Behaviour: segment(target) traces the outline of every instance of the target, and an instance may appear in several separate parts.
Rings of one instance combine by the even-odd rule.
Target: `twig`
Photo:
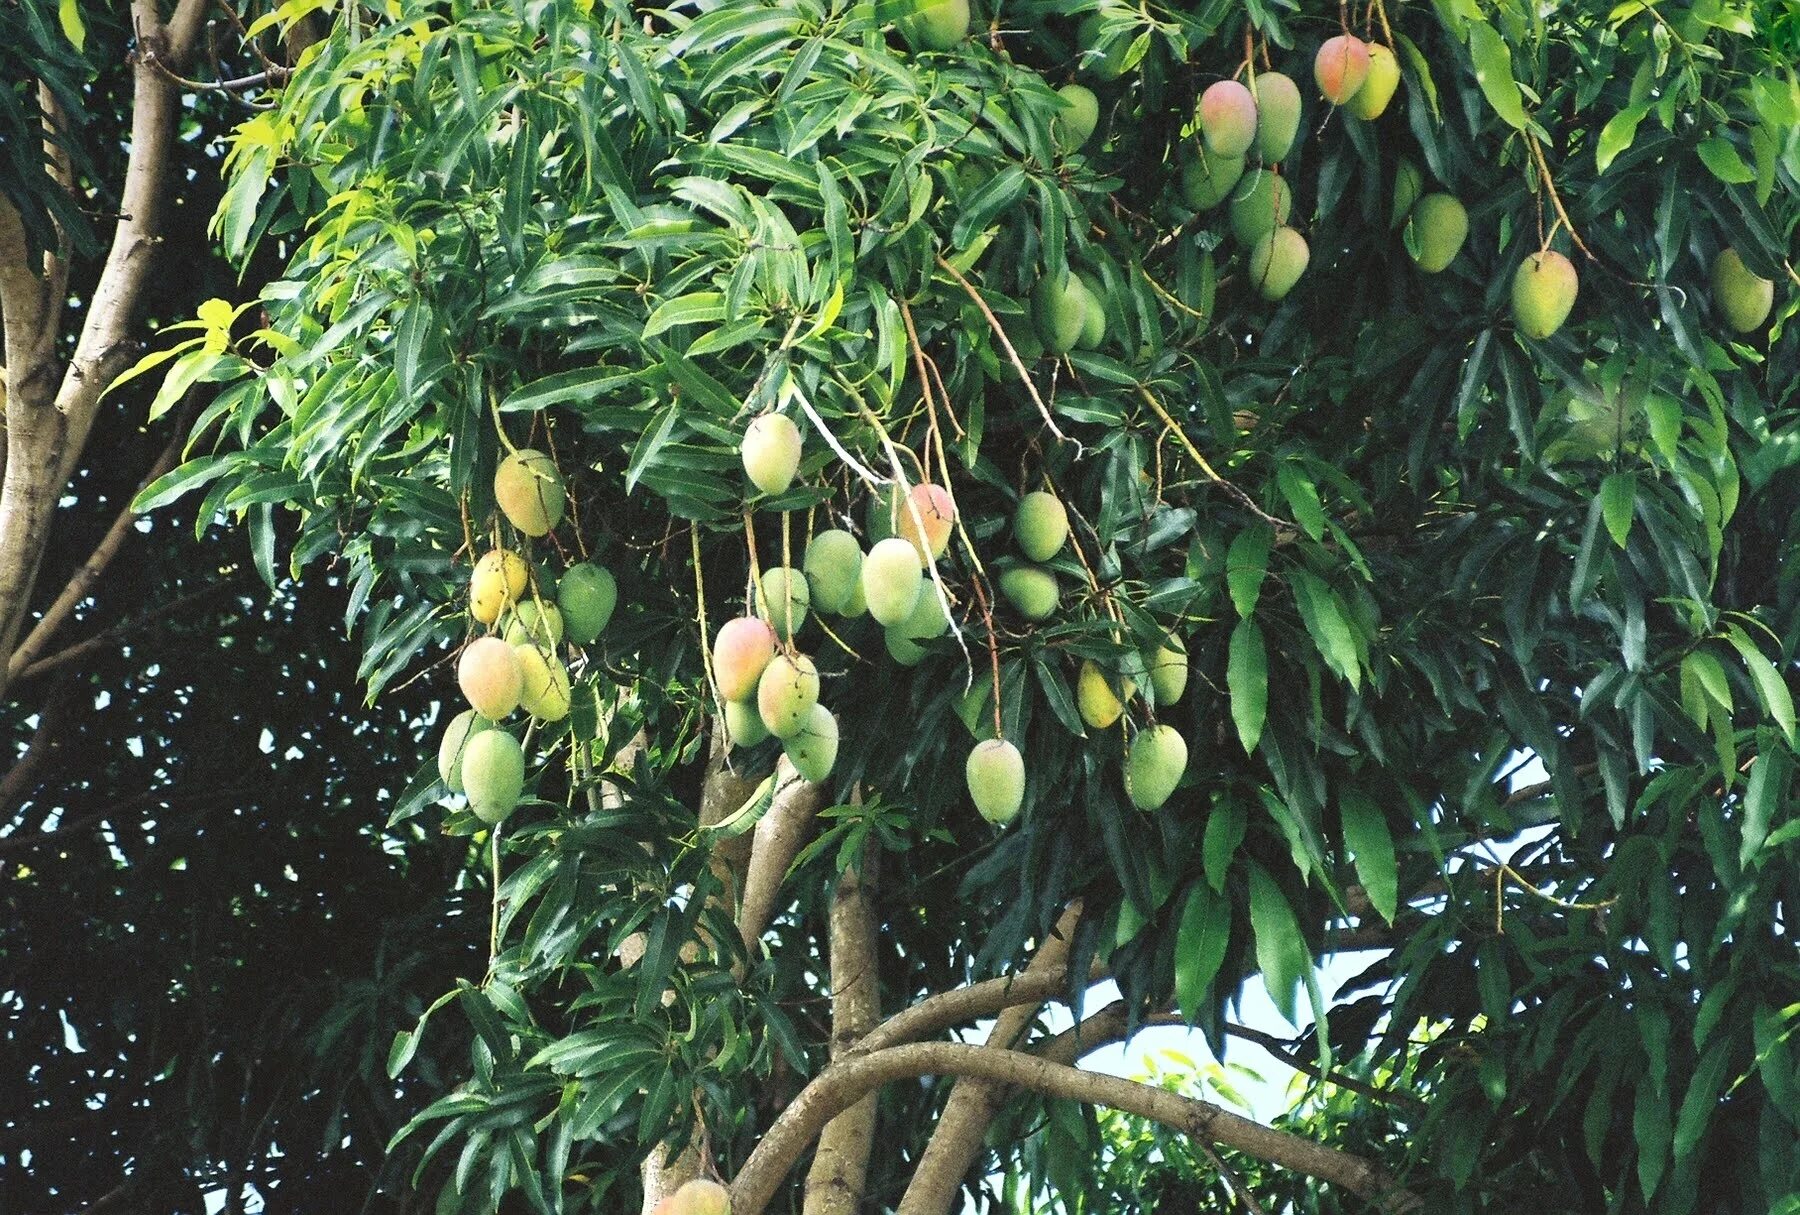
[[[1571,220],[1554,185],[1542,146],[1536,139],[1527,135],[1526,140],[1534,156],[1539,173],[1560,223],[1568,229],[1572,241],[1588,260],[1598,263],[1599,259],[1587,245]]]
[[[122,546],[137,516],[131,505],[135,492],[89,557],[70,579],[53,603],[46,609],[30,632],[8,659],[8,680],[15,679],[31,665],[76,607],[88,594]],[[138,493],[172,468],[187,433],[186,410],[169,441],[139,485]]]
[[[940,254],[936,259],[938,264],[956,279],[983,314],[1001,343],[1014,367],[1020,376],[1050,431],[1064,442],[1074,442],[1058,428],[1048,408],[998,319],[970,281]],[[1077,441],[1077,452],[1084,450]]]
[[[138,616],[110,627],[83,641],[39,659],[10,677],[9,684],[24,681],[81,657],[106,644],[141,629],[157,619],[191,603],[235,585],[235,580],[228,578],[202,589],[177,598],[147,611]]]
[[[1289,531],[1298,531],[1296,525],[1272,515],[1262,509],[1247,493],[1217,473],[1168,412],[1144,385],[1140,384],[1136,388],[1139,395],[1167,426],[1187,453],[1198,465],[1207,478],[1224,489],[1255,516],[1272,526]]]
[[[1251,1215],[1266,1215],[1254,1196],[1238,1176],[1226,1163],[1204,1138],[1195,1137],[1194,1142],[1196,1147],[1216,1168],[1229,1189]]]

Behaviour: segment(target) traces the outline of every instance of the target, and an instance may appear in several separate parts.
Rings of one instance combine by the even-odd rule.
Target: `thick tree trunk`
[[[877,939],[878,925],[874,902],[877,856],[870,852],[861,866],[848,869],[838,878],[830,915],[830,956],[833,1032],[831,1055],[837,1061],[877,1024],[880,1013]],[[862,1203],[877,1120],[877,1094],[871,1093],[831,1120],[821,1134],[805,1187],[803,1215],[855,1215]]]
[[[5,471],[0,483],[0,655],[11,655],[24,623],[61,490],[77,467],[105,387],[129,364],[137,349],[132,335],[162,233],[172,179],[170,167],[180,110],[180,94],[157,66],[179,71],[192,57],[207,7],[205,0],[179,0],[166,24],[155,0],[134,0],[131,13],[139,41],[134,60],[130,153],[121,195],[119,220],[67,368],[60,367],[55,351],[64,312],[66,262],[56,253],[33,266],[19,215],[11,204],[0,199],[0,317],[6,355]],[[53,154],[52,178],[63,182],[67,166]],[[0,664],[0,700],[7,695],[9,664]],[[47,121],[57,122],[55,110],[46,110]]]

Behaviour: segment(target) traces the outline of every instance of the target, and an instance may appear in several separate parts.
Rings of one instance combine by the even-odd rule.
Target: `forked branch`
[[[1149,1084],[1085,1071],[1024,1052],[954,1043],[918,1043],[848,1058],[827,1068],[805,1088],[774,1123],[739,1172],[731,1188],[733,1215],[761,1215],[802,1153],[829,1119],[889,1082],[932,1075],[972,1078],[1057,1098],[1122,1110],[1350,1191],[1391,1215],[1420,1210],[1424,1204],[1371,1161],[1253,1121],[1206,1101],[1182,1096]]]

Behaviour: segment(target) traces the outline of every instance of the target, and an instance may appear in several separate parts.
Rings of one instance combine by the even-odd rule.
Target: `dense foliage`
[[[165,398],[203,374],[226,384],[202,422],[212,446],[145,496],[244,515],[259,567],[275,576],[277,519],[295,518],[294,569],[330,554],[348,572],[372,696],[439,662],[486,628],[464,611],[468,571],[490,546],[530,553],[535,596],[589,556],[618,579],[619,617],[571,661],[577,711],[529,726],[530,795],[496,838],[506,877],[491,968],[456,993],[476,1036],[467,1079],[421,1117],[442,1209],[492,1210],[514,1190],[538,1210],[616,1206],[639,1156],[695,1127],[728,1178],[825,1054],[819,955],[834,875],[879,860],[885,1008],[1001,970],[1077,896],[1086,901],[1072,971],[1099,958],[1137,1014],[1172,1006],[1220,1041],[1225,1006],[1256,971],[1284,1010],[1310,995],[1320,1060],[1366,1055],[1431,1093],[1424,1110],[1370,1108],[1353,1140],[1407,1148],[1408,1185],[1436,1210],[1765,1210],[1800,1193],[1795,1134],[1793,708],[1786,677],[1800,632],[1792,561],[1800,126],[1793,15],[1773,5],[1359,6],[1008,4],[938,50],[912,48],[871,5],[401,2],[346,9],[269,110],[239,127],[217,229],[229,252],[278,247],[288,269],[258,300],[207,309],[168,365]],[[771,802],[700,828],[700,762],[715,731],[705,649],[758,570],[799,565],[809,537],[837,525],[870,542],[897,525],[891,481],[947,486],[959,526],[932,576],[957,626],[907,667],[866,619],[806,620],[795,641],[818,664],[841,737],[824,832],[783,887],[785,914],[739,949],[728,877],[707,862]],[[1217,80],[1278,70],[1301,83],[1300,140],[1238,205],[1194,211],[1195,98]],[[1370,121],[1320,101],[1313,53],[1350,27],[1396,50],[1401,92]],[[1008,523],[1023,492],[1052,489],[1074,520],[1048,614],[1029,602]],[[494,471],[515,446],[547,452],[569,490],[567,520],[535,540],[495,510]],[[998,832],[974,813],[956,776],[977,735],[998,726],[1026,757],[1024,813]],[[943,1083],[889,1089],[867,1194],[891,1205],[943,1100]],[[1139,695],[1110,729],[1081,712],[1080,663],[1119,689],[1172,634],[1192,661],[1192,685],[1173,705]],[[751,418],[778,411],[800,423],[805,452],[792,487],[763,494],[740,479],[739,442]],[[1121,768],[1154,722],[1186,739],[1181,787],[1153,813],[1133,808]],[[1349,999],[1326,1010],[1311,962],[1346,941],[1390,947]],[[1278,303],[1261,214],[1285,188],[1308,261]],[[1435,274],[1443,234],[1408,205],[1418,183],[1461,200],[1469,234]],[[1580,277],[1571,319],[1514,288],[1554,252]],[[1056,85],[1079,77],[1097,94],[1097,133],[1074,139]],[[1712,278],[1725,248],[1772,294],[1763,314]],[[1079,345],[1057,332],[1074,272],[1097,305]],[[425,755],[403,818],[447,792]],[[744,798],[780,747],[738,748]],[[1347,1195],[1308,1186],[1305,1209],[1352,1210]],[[1525,792],[1511,778],[1527,753],[1548,778]],[[631,968],[612,955],[637,931],[648,946]],[[486,829],[453,800],[446,831]]]

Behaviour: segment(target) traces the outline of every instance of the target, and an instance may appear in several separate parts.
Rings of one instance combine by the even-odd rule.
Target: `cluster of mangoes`
[[[1310,264],[1310,248],[1304,236],[1289,224],[1293,195],[1277,169],[1293,147],[1301,126],[1302,95],[1291,77],[1276,71],[1258,72],[1247,62],[1240,79],[1217,80],[1202,93],[1195,115],[1199,143],[1180,169],[1181,195],[1198,212],[1226,206],[1230,232],[1244,249],[1249,284],[1266,300],[1280,300],[1293,289]],[[1325,39],[1313,57],[1313,78],[1322,99],[1360,121],[1375,121],[1389,109],[1403,78],[1393,48],[1346,32]],[[1445,191],[1426,192],[1418,165],[1403,159],[1395,181],[1392,227],[1402,226],[1405,250],[1424,273],[1440,273],[1453,263],[1470,234],[1469,214],[1460,199]],[[1054,266],[1047,271],[1033,296],[1034,336],[1051,355],[1098,345],[1104,338],[1105,320],[1098,287],[1083,269]],[[1555,334],[1571,315],[1579,290],[1579,276],[1570,258],[1546,245],[1518,266],[1511,285],[1511,311],[1520,333],[1540,341]],[[1735,249],[1724,249],[1710,272],[1714,308],[1729,328],[1743,334],[1760,328],[1772,309],[1774,283],[1751,272]],[[899,32],[918,50],[949,51],[970,36],[970,0],[899,0]],[[1070,81],[1058,90],[1061,106],[1052,127],[1058,149],[1066,155],[1080,150],[1100,123],[1100,101],[1087,85]],[[1097,82],[1111,82],[1124,75],[1128,43],[1103,40],[1099,14],[1090,14],[1077,32],[1081,72]]]
[[[819,702],[820,680],[815,662],[796,647],[796,637],[812,612],[853,620],[866,615],[882,626],[888,654],[899,664],[912,667],[925,658],[925,642],[947,633],[957,599],[937,572],[956,525],[956,503],[946,487],[924,482],[905,488],[894,486],[872,495],[867,519],[868,551],[851,531],[832,527],[811,536],[799,570],[782,565],[760,571],[749,614],[727,621],[712,638],[712,675],[729,737],[735,745],[754,745],[774,735],[799,774],[818,782],[830,774],[838,746],[837,720]],[[1063,502],[1049,489],[1024,493],[1012,518],[1012,534],[1020,555],[996,562],[998,591],[1027,623],[1041,623],[1054,617],[1062,600],[1056,574],[1050,565],[1070,541],[1070,519]],[[975,717],[966,718],[979,739],[966,759],[965,776],[972,801],[984,818],[999,825],[1013,820],[1023,805],[1026,779],[1024,758],[1015,743],[999,735],[999,713],[991,732]],[[778,495],[791,488],[802,459],[803,437],[799,426],[785,414],[768,413],[751,420],[739,449],[748,482],[763,494]],[[1126,791],[1135,805],[1152,810],[1166,802],[1185,772],[1188,748],[1172,726],[1152,725],[1136,731],[1125,764]],[[1084,721],[1098,730],[1117,725],[1137,689],[1127,678],[1116,693],[1091,662],[1080,673],[1078,696]],[[1167,707],[1179,700],[1187,680],[1187,654],[1172,637],[1142,659],[1151,684],[1148,707]]]
[[[458,684],[469,706],[451,720],[440,741],[437,770],[449,790],[467,795],[472,812],[490,825],[502,821],[521,800],[526,757],[521,740],[501,724],[519,709],[539,724],[560,721],[571,713],[572,693],[565,647],[583,647],[597,640],[611,619],[618,599],[616,579],[604,567],[588,562],[573,562],[553,584],[548,571],[533,568],[520,552],[495,547],[477,560],[469,584],[468,612],[487,631],[464,646],[458,662]],[[523,536],[547,536],[562,520],[568,491],[548,454],[524,448],[505,457],[494,478],[495,498],[505,519]]]

